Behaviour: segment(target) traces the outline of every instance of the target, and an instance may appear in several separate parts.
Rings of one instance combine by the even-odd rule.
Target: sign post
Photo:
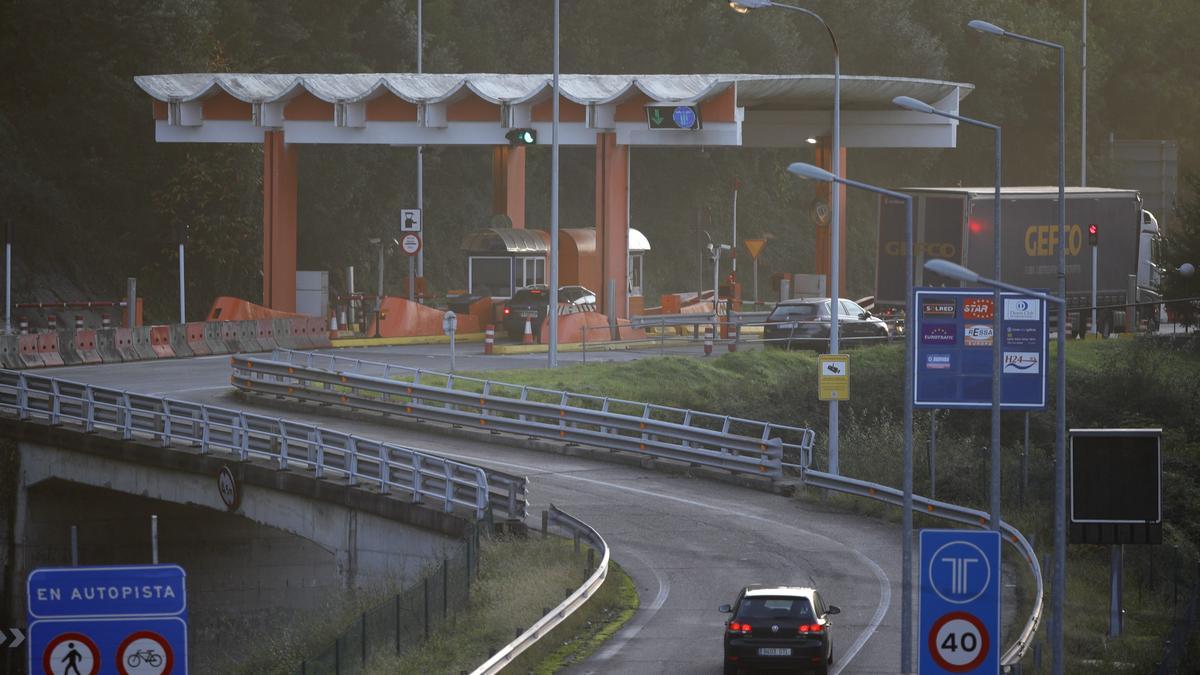
[[[919,673],[925,675],[956,673],[998,674],[1000,666],[1000,535],[998,531],[927,530],[920,531],[920,650]]]
[[[96,675],[103,672],[129,675],[173,673],[185,675],[188,671],[186,573],[178,565],[145,565],[141,566],[104,566],[36,569],[28,577],[28,673]]]
[[[449,337],[450,351],[450,371],[454,373],[455,367],[455,335],[457,327],[457,319],[456,314],[452,311],[448,311],[444,314],[443,321],[443,331]]]
[[[753,262],[753,298],[756,310],[759,301],[758,292],[758,258],[761,251],[766,242],[766,239],[745,239],[744,243],[749,252]]]
[[[415,299],[415,286],[416,266],[419,262],[416,257],[421,250],[422,210],[418,209],[401,209],[399,229],[402,236],[401,241],[401,247],[408,256],[408,299],[411,301]],[[420,159],[417,167],[420,172]],[[418,155],[420,158],[420,151],[418,147]],[[420,185],[420,177],[417,184]],[[379,322],[377,318],[377,327]]]

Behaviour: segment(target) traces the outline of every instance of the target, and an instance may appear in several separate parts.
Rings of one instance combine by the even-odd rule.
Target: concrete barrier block
[[[96,330],[90,329],[74,331],[73,338],[74,346],[83,363],[88,364],[102,363],[103,360],[98,350],[98,347]]]
[[[313,347],[324,349],[332,348],[329,332],[323,319],[317,318],[310,318],[306,320],[309,331],[309,340]]]
[[[83,359],[76,347],[75,335],[76,331],[72,329],[70,330],[62,330],[57,334],[58,348],[58,353],[64,365],[80,365],[84,363]]]
[[[182,358],[191,357],[194,353],[188,344],[187,335],[187,328],[188,324],[171,324],[168,328],[170,346],[174,352],[176,357]]]
[[[225,343],[228,353],[238,353],[242,351],[242,347],[240,339],[240,332],[238,322],[230,321],[224,321],[220,323],[221,340]]]
[[[152,326],[148,329],[151,348],[157,358],[175,358],[176,355],[171,345],[170,332],[169,326],[163,325]]]
[[[213,354],[205,338],[205,322],[190,322],[183,325],[186,337],[187,346],[195,356],[205,356]]]
[[[280,347],[287,349],[296,349],[298,343],[293,333],[292,323],[290,319],[277,319],[272,319],[273,333],[276,344]]]
[[[229,347],[224,341],[222,333],[222,322],[216,321],[204,323],[204,340],[211,354],[226,354],[230,353]]]
[[[37,368],[45,365],[38,348],[38,338],[37,334],[18,335],[18,352],[23,368]]]
[[[265,351],[257,340],[257,320],[242,320],[237,322],[237,329],[242,352],[251,353]]]
[[[0,338],[0,365],[7,369],[20,369],[24,367],[20,357],[20,350],[17,335],[2,335]]]
[[[113,328],[100,329],[96,331],[96,348],[103,363],[122,363],[124,359],[117,345],[117,329]]]
[[[145,360],[151,360],[159,358],[157,353],[153,349],[150,333],[151,327],[147,326],[140,326],[132,329],[131,332],[134,348],[140,359]]]
[[[263,351],[270,351],[275,349],[278,345],[274,337],[274,322],[269,319],[261,319],[256,321],[257,332],[256,339]]]
[[[142,357],[137,350],[134,344],[134,337],[130,328],[115,328],[115,345],[121,357],[122,361],[129,362],[142,360]]]
[[[45,366],[60,366],[64,365],[64,361],[60,352],[59,332],[46,332],[37,334],[37,341],[38,351]]]

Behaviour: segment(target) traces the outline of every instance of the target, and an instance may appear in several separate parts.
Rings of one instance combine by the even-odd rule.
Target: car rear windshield
[[[513,302],[528,302],[530,303],[540,301],[545,302],[547,295],[543,290],[537,289],[521,289],[513,297]]]
[[[769,321],[816,319],[820,315],[817,304],[804,304],[802,305],[781,305],[776,307],[768,317]]]
[[[737,617],[742,620],[750,620],[793,619],[810,622],[815,620],[812,606],[807,598],[799,597],[785,597],[762,596],[744,598],[738,610]]]

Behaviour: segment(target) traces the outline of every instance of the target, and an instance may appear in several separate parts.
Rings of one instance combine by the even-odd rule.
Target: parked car
[[[831,301],[827,298],[803,298],[782,301],[776,304],[765,323],[763,338],[766,346],[787,349],[810,349],[820,351],[828,351],[831,320]],[[891,332],[886,322],[870,313],[853,301],[841,299],[839,309],[839,345],[849,346],[885,342],[891,338]]]
[[[760,669],[826,674],[833,658],[830,616],[841,613],[836,605],[827,605],[818,590],[807,587],[751,587],[743,588],[732,606],[723,604],[718,610],[733,615],[726,623],[724,639],[724,675],[735,675],[740,672]]]
[[[518,289],[511,299],[504,304],[502,311],[502,326],[509,337],[523,337],[526,318],[530,320],[532,331],[536,340],[540,338],[541,325],[548,312],[549,302],[549,286],[544,284],[535,284]],[[596,294],[582,285],[560,286],[558,293],[558,303],[565,306],[563,313],[595,310]]]

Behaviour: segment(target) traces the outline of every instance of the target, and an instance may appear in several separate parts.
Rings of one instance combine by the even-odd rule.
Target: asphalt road
[[[571,668],[571,673],[721,673],[723,615],[715,610],[747,583],[814,585],[844,612],[833,619],[835,673],[896,673],[899,669],[900,536],[896,525],[828,510],[788,498],[709,480],[465,439],[403,428],[383,421],[354,421],[307,412],[279,412],[267,400],[244,403],[230,395],[228,356],[53,369],[54,375],[68,379],[303,419],[529,476],[532,514],[552,503],[592,524],[612,546],[614,558],[632,574],[642,602],[634,618],[590,659]],[[434,368],[444,367],[445,346],[360,349],[363,358]],[[475,370],[545,366],[545,357],[487,357],[459,355],[458,368]],[[639,353],[614,352],[587,356],[617,360],[639,358]]]

